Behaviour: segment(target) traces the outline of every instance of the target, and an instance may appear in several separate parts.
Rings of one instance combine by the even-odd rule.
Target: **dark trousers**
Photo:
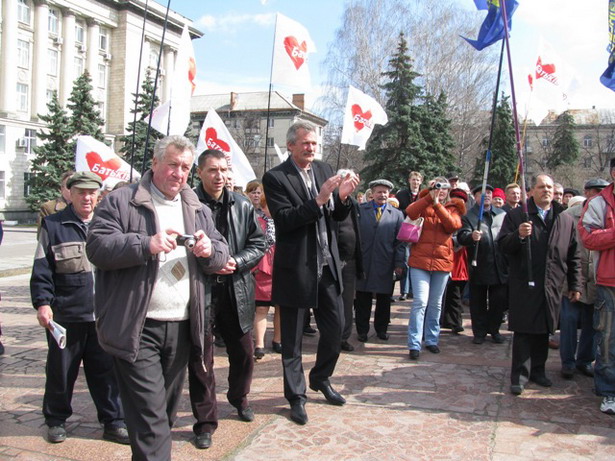
[[[356,278],[356,263],[355,259],[351,259],[347,261],[342,269],[342,277],[343,291],[342,296],[344,308],[344,325],[342,335],[342,340],[347,341],[350,337],[352,332],[354,305]]]
[[[568,368],[573,368],[577,365],[584,366],[591,365],[595,358],[595,334],[593,326],[594,308],[593,304],[588,304],[580,302],[571,302],[568,298],[564,296],[561,303],[560,320],[560,355],[562,366]],[[577,337],[579,325],[581,331],[578,340]]]
[[[341,339],[343,323],[343,305],[336,281],[326,265],[318,287],[318,306],[313,310],[318,330],[320,331],[315,364],[309,375],[310,383],[314,385],[329,384],[329,379],[335,368],[341,349]],[[302,345],[304,318],[306,308],[300,308],[289,306],[280,306],[280,312],[282,347],[282,359],[284,379],[284,395],[289,402],[306,401],[306,386],[302,362]]]
[[[459,329],[463,327],[463,322],[462,315],[463,311],[462,300],[462,293],[467,281],[462,280],[458,281],[449,280],[444,296],[444,300],[440,320],[440,326],[444,328]]]
[[[504,310],[507,300],[508,290],[507,285],[503,284],[493,285],[484,285],[474,284],[470,282],[470,310],[473,334],[476,337],[484,337],[488,334],[495,334],[499,333],[499,329],[502,321]]]
[[[126,422],[130,438],[133,460],[154,460],[167,461],[171,459],[171,428],[175,420],[185,378],[186,367],[191,347],[189,320],[176,322],[147,319],[142,332],[138,355],[133,363],[115,357],[115,363],[119,385],[126,416]]]
[[[545,366],[548,355],[548,334],[531,334],[514,332],[513,339],[511,374],[511,384],[518,384],[525,385],[529,378],[536,378],[541,376],[545,376]]]
[[[254,345],[251,330],[244,333],[240,327],[236,304],[230,295],[229,286],[225,285],[214,288],[213,297],[213,305],[216,313],[214,322],[217,327],[217,331],[224,340],[229,360],[229,369],[227,398],[230,404],[237,408],[248,408],[247,396],[250,391],[254,366]],[[206,371],[200,366],[198,357],[191,356],[189,367],[189,382],[190,398],[194,417],[197,421],[193,428],[196,435],[207,432],[211,433],[217,428],[217,408],[213,367],[209,366]]]
[[[357,291],[355,298],[355,322],[358,335],[367,335],[369,331],[369,325],[372,307],[372,293],[369,292]],[[391,294],[376,293],[376,306],[374,316],[374,328],[377,333],[386,333],[390,322]]]
[[[75,323],[61,322],[66,329],[66,349],[60,349],[50,332],[46,330],[48,347],[45,390],[43,401],[43,412],[47,426],[56,426],[64,423],[72,414],[71,402],[75,383],[78,376],[80,365],[82,361],[86,380],[90,394],[96,407],[98,420],[106,426],[123,425],[124,416],[120,400],[119,391],[113,368],[113,358],[100,347],[98,340],[94,322],[83,322]]]

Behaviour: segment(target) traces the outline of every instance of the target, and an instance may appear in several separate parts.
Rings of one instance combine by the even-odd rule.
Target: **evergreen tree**
[[[142,171],[143,155],[145,148],[148,124],[144,120],[149,114],[153,98],[155,107],[159,104],[159,99],[154,93],[154,81],[148,70],[142,84],[139,96],[133,94],[133,108],[131,112],[133,119],[136,112],[136,124],[132,120],[126,129],[127,134],[119,138],[122,144],[120,152],[124,154],[126,162],[130,163],[133,152],[132,148],[133,144],[133,132],[134,134],[134,151],[133,168],[137,171]],[[146,162],[146,169],[150,167],[153,154],[153,149],[157,140],[164,136],[157,131],[151,128],[150,132],[147,152],[145,156]],[[136,111],[134,106],[135,100],[137,103]]]
[[[499,187],[503,188],[508,184],[514,181],[518,160],[516,149],[516,140],[511,106],[509,102],[509,97],[505,97],[502,93],[502,97],[496,108],[496,116],[492,144],[492,155],[491,159],[488,179],[488,183],[495,187]],[[473,181],[477,185],[482,183],[484,168],[484,155],[481,154],[476,160]],[[482,143],[483,150],[482,154],[485,153],[488,146],[488,138],[485,138]]]
[[[555,132],[553,142],[553,149],[551,155],[548,157],[546,165],[549,170],[553,171],[561,165],[572,165],[579,159],[579,144],[575,136],[575,123],[573,117],[567,110],[558,117],[557,123],[558,125]]]
[[[55,91],[47,107],[48,111],[46,115],[39,114],[39,118],[47,124],[46,128],[38,133],[38,137],[43,143],[39,146],[34,148],[35,157],[31,167],[30,193],[26,200],[31,210],[36,211],[40,208],[41,204],[58,196],[62,174],[74,168],[74,154],[69,145],[68,141],[72,135],[69,118],[59,102]]]
[[[73,135],[89,135],[102,142],[105,141],[102,129],[104,125],[104,121],[100,114],[95,101],[92,95],[92,88],[90,75],[86,70],[82,75],[75,80],[71,94],[67,105],[71,115],[70,124],[71,131]]]

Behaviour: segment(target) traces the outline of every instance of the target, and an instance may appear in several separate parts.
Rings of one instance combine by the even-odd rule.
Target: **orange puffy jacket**
[[[426,189],[420,192],[418,200],[406,207],[406,215],[411,219],[424,218],[423,227],[419,242],[412,244],[408,266],[429,271],[438,271],[451,272],[453,268],[453,247],[452,234],[462,226],[461,218],[465,213],[465,203],[460,198],[453,198],[445,204],[434,204],[430,191]]]

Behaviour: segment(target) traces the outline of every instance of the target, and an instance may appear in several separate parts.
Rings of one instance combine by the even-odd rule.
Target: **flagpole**
[[[341,135],[340,137],[340,145],[338,151],[337,160],[336,171],[339,171],[340,165],[340,161],[342,148]]]
[[[530,221],[528,210],[527,199],[525,175],[525,165],[524,156],[521,144],[516,101],[512,63],[510,48],[507,13],[506,8],[506,0],[501,0],[501,6],[504,23],[504,37],[506,45],[509,73],[511,88],[511,93],[513,109],[513,118],[515,130],[517,152],[519,160],[519,168],[521,187],[521,205],[526,223]],[[527,251],[526,255],[527,261],[528,286],[532,288],[536,286],[533,277],[531,245],[531,236],[526,237],[526,245]]]
[[[164,42],[167,26],[171,0],[168,0],[163,26],[160,46],[153,89],[153,95],[156,95],[157,87],[159,78],[161,59],[163,51]],[[145,169],[147,151],[149,146],[149,139],[151,130],[152,116],[154,108],[155,98],[153,96],[150,107],[148,124],[146,133],[146,137],[143,155],[142,159],[141,174],[143,176]]]
[[[148,13],[148,4],[149,0],[145,0],[145,5],[142,32],[138,65],[137,81],[136,85],[135,100],[133,124],[133,129],[130,153],[131,151],[130,160],[130,171],[129,182],[132,183],[133,177],[134,155],[136,140],[136,131],[137,115],[139,95],[140,85],[140,80],[142,60],[147,13]]]
[[[270,107],[272,88],[273,69],[275,53],[275,49],[277,29],[278,15],[276,13],[276,20],[274,30],[274,34],[272,50],[272,54],[270,72],[270,78],[268,98],[267,114],[266,131],[265,147],[264,156],[264,169],[263,176],[267,171],[267,161],[268,153],[267,144],[269,127],[270,113]]]

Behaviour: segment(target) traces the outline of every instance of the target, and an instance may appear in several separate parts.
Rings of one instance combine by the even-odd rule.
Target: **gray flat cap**
[[[394,187],[393,183],[385,179],[378,179],[371,181],[369,184],[369,188],[372,189],[377,186],[384,186],[392,190]]]
[[[590,179],[584,184],[584,189],[588,189],[597,188],[601,189],[608,186],[609,184],[606,180],[598,178],[592,178],[594,179]]]

